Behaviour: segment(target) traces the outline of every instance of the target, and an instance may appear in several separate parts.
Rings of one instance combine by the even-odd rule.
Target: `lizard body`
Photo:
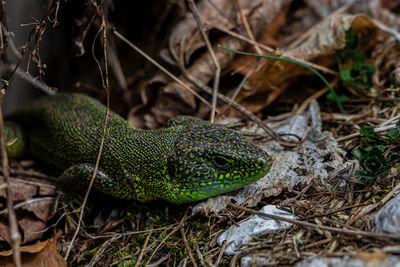
[[[172,120],[167,128],[154,130],[146,130],[135,128],[120,116],[110,111],[105,138],[98,171],[93,185],[95,189],[118,198],[146,201],[161,199],[174,203],[183,203],[196,201],[237,189],[262,177],[269,171],[272,161],[266,153],[250,143],[238,133],[219,125],[214,125],[196,118],[178,117]],[[27,153],[63,172],[58,181],[60,188],[67,192],[75,191],[87,187],[92,175],[102,136],[105,119],[106,107],[95,99],[79,94],[59,94],[55,96],[38,99],[9,118],[12,122],[6,124],[5,129],[7,140],[17,137],[17,141],[8,147],[9,156],[17,157]]]

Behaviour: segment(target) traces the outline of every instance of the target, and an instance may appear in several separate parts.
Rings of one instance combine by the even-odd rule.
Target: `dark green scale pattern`
[[[144,200],[164,199],[174,203],[183,203],[196,201],[237,189],[262,177],[269,171],[272,161],[266,153],[248,142],[245,138],[233,131],[222,126],[213,125],[196,118],[181,116],[171,120],[168,128],[156,130],[144,130],[135,128],[117,114],[111,112],[108,122],[108,127],[98,173],[95,179],[94,188],[118,198]],[[106,111],[106,107],[96,100],[80,94],[59,94],[52,97],[46,97],[39,99],[10,118],[23,126],[27,140],[19,140],[28,144],[27,149],[30,154],[64,172],[61,176],[59,182],[61,189],[68,192],[84,189],[89,183],[99,149],[103,130]],[[15,128],[10,126],[5,129],[8,137],[24,135]],[[14,147],[21,149],[21,143],[17,142],[7,149],[12,155]]]

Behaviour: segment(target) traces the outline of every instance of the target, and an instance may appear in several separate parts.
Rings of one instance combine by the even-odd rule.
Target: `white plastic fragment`
[[[252,217],[248,220],[241,223],[237,226],[235,225],[230,227],[230,228],[220,235],[217,241],[218,245],[222,246],[224,241],[228,243],[225,252],[229,255],[233,255],[240,251],[237,246],[241,244],[245,244],[251,242],[257,235],[277,230],[289,228],[293,224],[286,222],[273,220],[268,218],[262,217],[256,215]],[[274,215],[292,219],[293,218],[292,214],[278,209],[273,205],[268,205],[259,210],[261,212]]]
[[[399,194],[384,205],[375,216],[375,230],[378,232],[383,233],[400,234],[400,194]]]

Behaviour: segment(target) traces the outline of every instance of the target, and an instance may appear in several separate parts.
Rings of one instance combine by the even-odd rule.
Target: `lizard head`
[[[210,197],[238,189],[263,177],[269,170],[272,164],[272,160],[267,153],[250,143],[241,135],[234,131],[218,125],[191,125],[189,126],[183,126],[181,133],[175,142],[174,148],[168,157],[167,177],[169,189],[167,195],[163,197],[169,201],[175,203],[182,203],[198,201]]]

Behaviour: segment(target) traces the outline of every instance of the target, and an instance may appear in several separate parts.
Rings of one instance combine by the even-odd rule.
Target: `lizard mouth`
[[[173,203],[180,204],[199,201],[203,200],[207,198],[237,190],[251,183],[260,179],[266,175],[269,171],[272,165],[272,161],[269,157],[267,158],[264,157],[259,159],[259,167],[257,172],[252,175],[242,178],[235,179],[231,180],[222,180],[209,182],[205,182],[198,188],[202,189],[194,189],[194,188],[182,190],[182,188],[178,189],[179,193],[174,194],[172,198],[168,198],[167,200]]]

